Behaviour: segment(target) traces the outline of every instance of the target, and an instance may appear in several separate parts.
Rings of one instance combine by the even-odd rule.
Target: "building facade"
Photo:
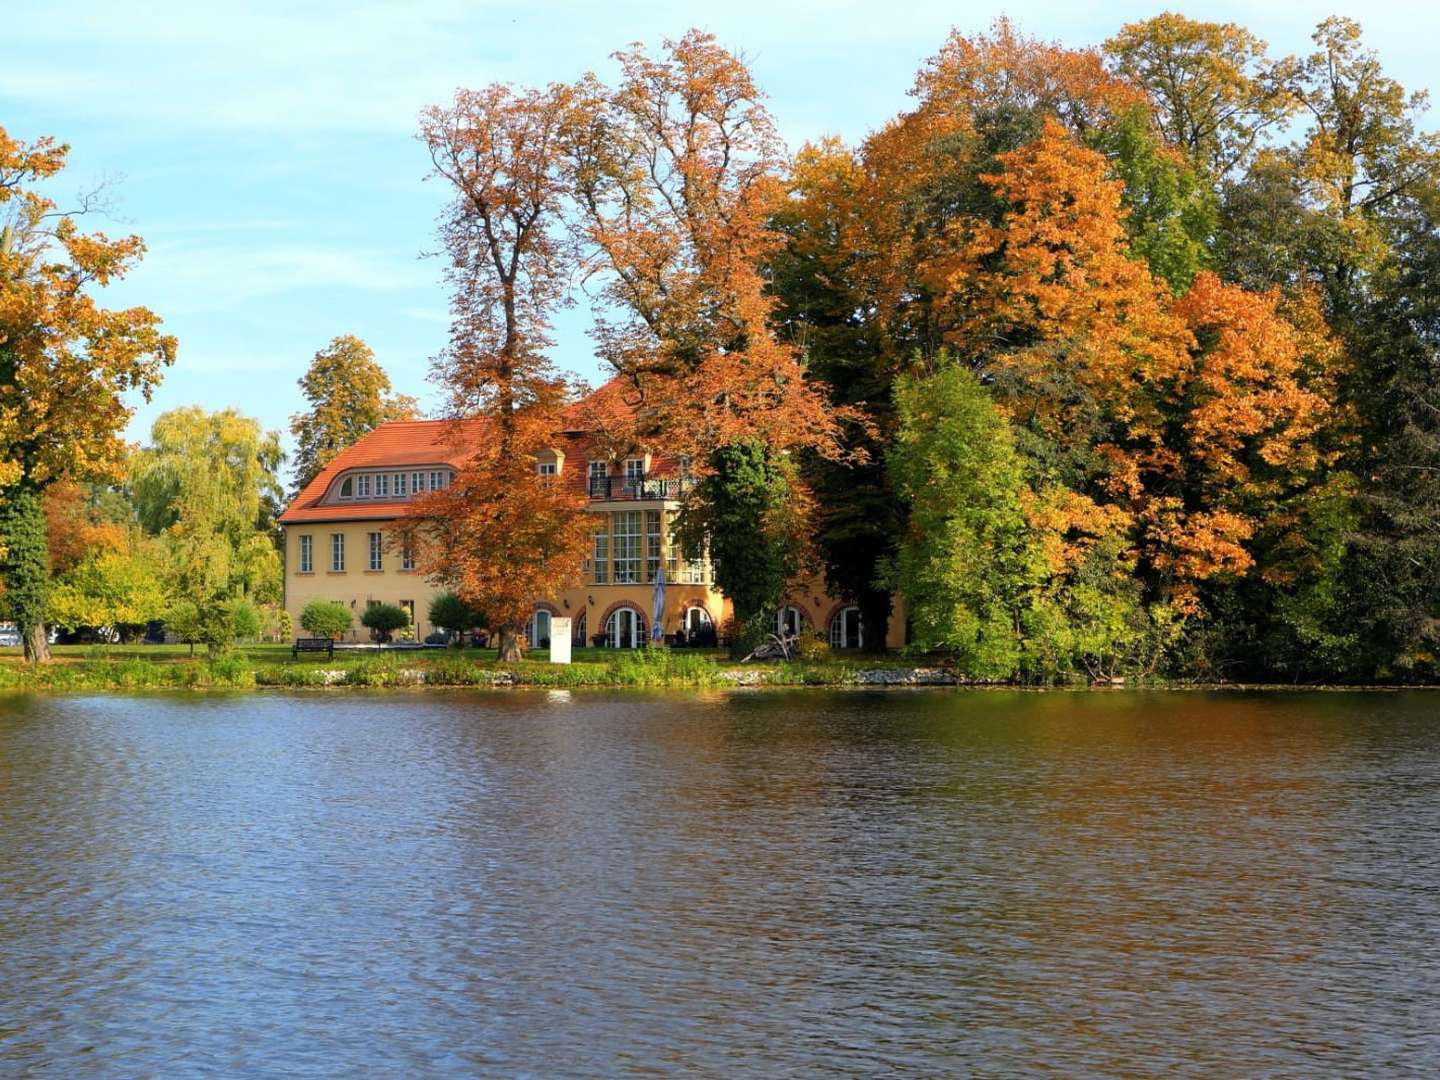
[[[679,551],[670,538],[671,519],[689,482],[681,463],[640,449],[619,450],[589,430],[558,432],[553,446],[537,456],[536,471],[583,490],[595,527],[582,583],[555,596],[538,597],[525,634],[532,645],[548,646],[552,618],[570,617],[575,644],[635,647],[650,638],[656,578],[663,571],[665,586],[660,631],[669,641],[681,634],[690,642],[712,641],[731,615],[728,601],[716,590],[705,554]],[[484,432],[481,422],[412,421],[386,423],[341,453],[295,499],[281,516],[285,557],[285,606],[297,628],[304,605],[317,599],[341,602],[354,613],[349,641],[369,638],[359,619],[367,606],[383,602],[408,609],[415,635],[422,640],[437,628],[429,623],[428,605],[445,588],[427,579],[393,533],[416,497],[449,485]],[[796,583],[775,615],[776,629],[817,631],[836,648],[860,648],[865,633],[857,609],[830,597],[815,583]],[[903,644],[903,621],[892,618],[888,645]]]

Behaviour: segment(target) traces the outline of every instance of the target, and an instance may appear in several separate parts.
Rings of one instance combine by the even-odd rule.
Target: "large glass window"
[[[383,537],[381,532],[369,532],[368,537],[369,553],[369,571],[379,571],[383,569]]]
[[[645,510],[646,522],[646,582],[654,582],[657,578],[661,562],[662,543],[661,512],[657,510]]]
[[[607,530],[603,527],[594,533],[594,550],[593,563],[594,583],[599,584],[607,584],[609,579],[609,548],[608,544],[609,538]]]
[[[777,611],[775,617],[775,634],[782,636],[794,636],[799,634],[804,624],[803,614],[798,608],[791,606],[784,606]]]
[[[313,573],[313,536],[308,534],[302,534],[299,538],[299,573]]]
[[[612,543],[613,581],[617,584],[635,584],[641,581],[641,551],[643,519],[641,511],[617,511],[612,516]]]
[[[587,474],[589,494],[593,497],[602,498],[608,495],[607,485],[608,463],[604,461],[589,461]]]
[[[701,557],[689,558],[687,553],[681,553],[677,582],[685,584],[704,584],[706,579],[705,570],[705,561],[702,553]],[[671,549],[672,556],[677,550],[678,546],[672,536]]]
[[[331,567],[333,572],[343,572],[345,568],[345,538],[343,533],[336,533],[331,535],[332,545],[332,552]]]

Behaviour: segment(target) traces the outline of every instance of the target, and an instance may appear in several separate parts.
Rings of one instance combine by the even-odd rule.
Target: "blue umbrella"
[[[654,584],[652,607],[651,636],[653,642],[662,641],[664,636],[663,625],[663,617],[665,602],[666,583],[663,565],[658,567]]]

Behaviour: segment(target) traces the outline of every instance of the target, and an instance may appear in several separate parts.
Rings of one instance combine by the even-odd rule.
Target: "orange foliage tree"
[[[46,138],[25,145],[0,129],[0,550],[0,581],[5,587],[8,613],[24,633],[28,658],[48,659],[44,623],[49,567],[44,545],[43,491],[65,476],[78,480],[116,479],[127,448],[120,435],[132,412],[123,396],[132,390],[147,398],[176,353],[176,340],[159,332],[159,318],[147,308],[103,309],[92,293],[122,277],[143,256],[144,244],[136,235],[114,240],[100,233],[82,233],[72,213],[62,212],[38,187],[63,169],[69,148]]]
[[[560,168],[563,134],[572,105],[573,91],[560,86],[524,91],[494,85],[478,91],[460,91],[450,105],[426,110],[421,129],[437,175],[452,187],[454,197],[439,233],[449,259],[447,277],[453,291],[451,341],[434,365],[435,376],[449,392],[455,437],[473,451],[451,487],[421,499],[416,520],[401,528],[401,542],[415,545],[420,567],[484,614],[499,634],[501,660],[521,658],[521,629],[535,601],[579,580],[589,534],[579,490],[537,473],[536,458],[561,427],[569,390],[546,357],[550,316],[565,300],[574,258],[561,219],[564,180]]]

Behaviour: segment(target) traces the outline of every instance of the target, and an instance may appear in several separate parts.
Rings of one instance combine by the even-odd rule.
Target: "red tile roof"
[[[296,497],[278,519],[281,524],[336,521],[389,520],[409,513],[410,502],[399,499],[383,499],[364,502],[347,500],[344,504],[320,504],[335,479],[348,470],[392,467],[418,470],[447,466],[460,469],[490,423],[485,419],[398,421],[383,424],[340,453]],[[633,414],[616,379],[567,409],[567,420],[584,427],[621,427]],[[585,490],[591,446],[600,441],[594,431],[570,430],[556,435],[556,446],[566,454],[566,464],[562,471],[567,482]],[[650,476],[675,474],[675,463],[667,456],[652,453]],[[597,459],[609,455],[597,452]]]

